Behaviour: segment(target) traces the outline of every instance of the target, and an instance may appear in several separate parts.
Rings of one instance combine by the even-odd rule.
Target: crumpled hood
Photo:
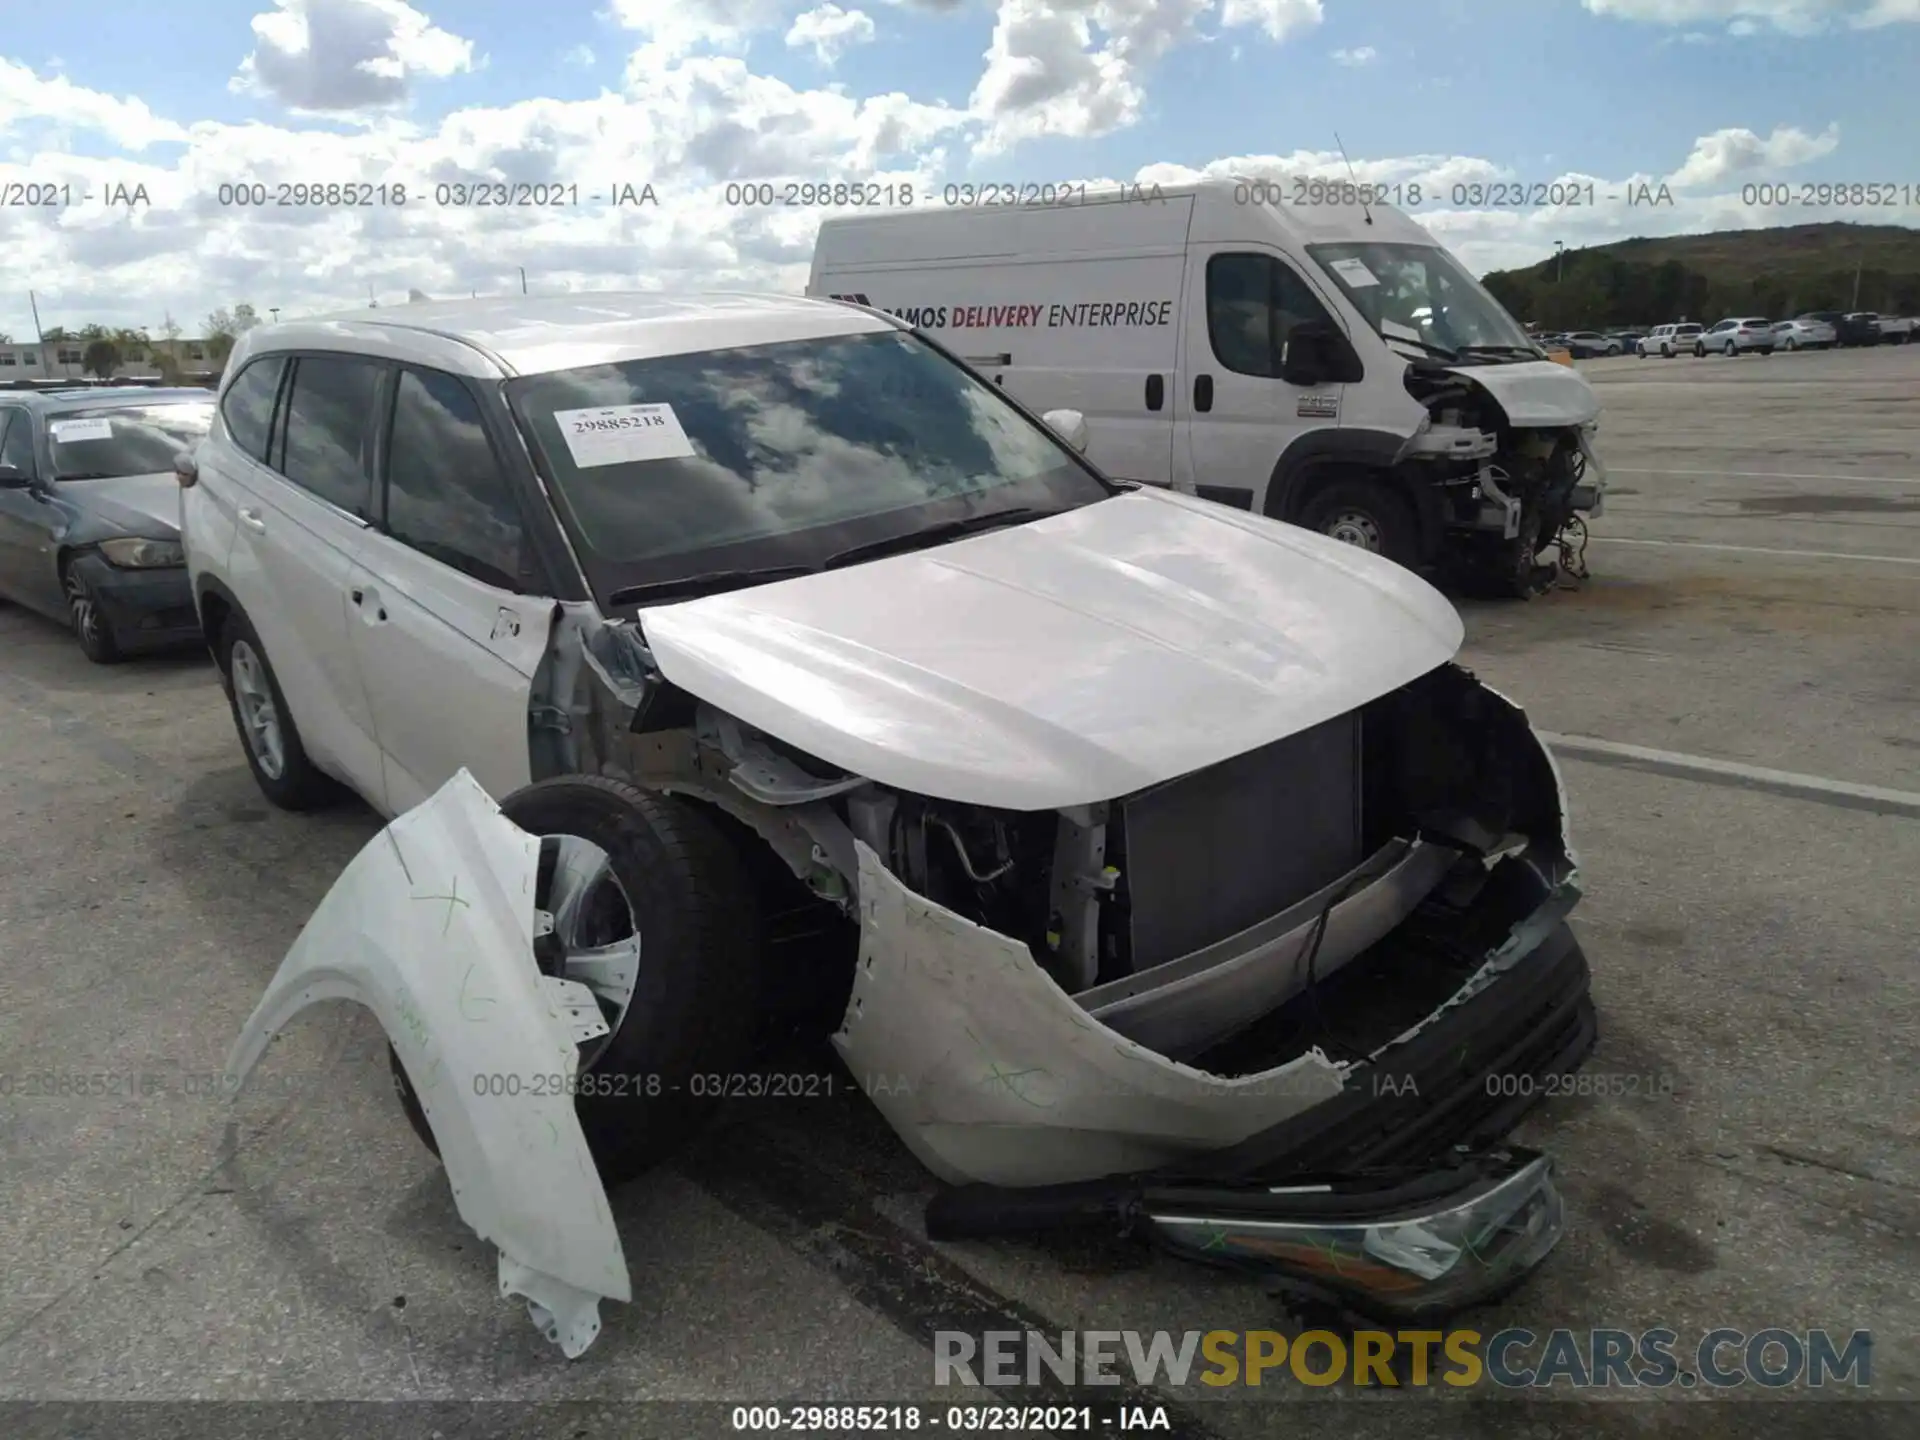
[[[61,482],[64,493],[82,512],[131,535],[147,538],[177,539],[179,533],[180,487],[172,471],[104,479]]]
[[[1590,383],[1573,368],[1546,360],[1507,364],[1448,367],[1450,372],[1479,386],[1501,406],[1512,426],[1519,428],[1539,428],[1586,424],[1600,415],[1600,400]]]
[[[875,562],[643,611],[639,622],[662,674],[677,687],[844,770],[911,793],[1014,810],[1039,810],[1115,798],[1218,762],[1344,713],[1450,660],[1464,639],[1461,618],[1436,590],[1400,565],[1296,527],[1161,490],[1140,490],[1041,521]]]

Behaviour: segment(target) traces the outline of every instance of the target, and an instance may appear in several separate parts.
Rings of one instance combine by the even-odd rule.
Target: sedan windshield
[[[169,471],[181,450],[190,450],[206,437],[214,415],[213,402],[185,401],[170,403],[86,408],[49,415],[47,423],[55,480],[105,479]]]
[[[1029,421],[1000,392],[913,335],[892,331],[685,354],[529,377],[508,383],[507,398],[550,479],[561,514],[601,596],[705,577],[721,582],[820,566],[852,550],[913,548],[914,536],[955,534],[954,521],[980,522],[1017,509],[1027,519],[1103,499],[1114,492],[1047,430]]]
[[[1532,350],[1529,337],[1498,301],[1446,252],[1434,245],[1365,242],[1311,245],[1307,249],[1375,330],[1387,336],[1410,331],[1424,343],[1456,352],[1476,348]]]

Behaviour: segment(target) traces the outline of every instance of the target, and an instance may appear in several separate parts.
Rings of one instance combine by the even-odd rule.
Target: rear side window
[[[520,509],[487,435],[478,402],[456,378],[439,372],[407,370],[401,374],[396,394],[387,465],[386,530],[394,539],[486,584],[517,591],[522,570],[524,529]]]
[[[371,485],[367,459],[373,429],[377,394],[384,367],[378,362],[345,356],[302,356],[296,361],[284,426],[280,471],[296,485],[348,512],[364,518],[370,517]]]
[[[251,363],[233,380],[221,402],[221,414],[227,432],[235,445],[250,457],[265,463],[274,402],[285,363],[282,356],[267,356]]]
[[[30,477],[36,473],[32,420],[26,412],[16,409],[0,410],[0,431],[4,438],[0,440],[0,465],[12,466]]]
[[[1210,345],[1219,364],[1236,373],[1264,377],[1278,377],[1287,336],[1303,321],[1327,319],[1323,305],[1293,270],[1273,257],[1260,254],[1225,254],[1212,257],[1207,265],[1207,310]]]

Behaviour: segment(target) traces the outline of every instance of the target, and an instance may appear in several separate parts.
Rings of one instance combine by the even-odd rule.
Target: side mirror
[[[1042,419],[1062,440],[1078,453],[1084,453],[1089,441],[1089,427],[1082,412],[1071,409],[1057,409],[1045,413]]]
[[[174,458],[173,469],[177,482],[182,489],[189,488],[197,483],[198,475],[197,461],[191,452],[181,451]]]
[[[1292,329],[1283,345],[1279,377],[1288,384],[1306,387],[1317,386],[1335,378],[1342,368],[1339,363],[1341,338],[1328,321],[1308,320],[1298,324]]]
[[[15,466],[0,464],[0,489],[24,489],[31,488],[35,482],[33,478]]]

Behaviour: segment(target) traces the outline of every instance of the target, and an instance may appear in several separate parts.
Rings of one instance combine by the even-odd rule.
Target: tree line
[[[177,382],[190,367],[179,352],[182,329],[170,316],[158,329],[158,340],[146,327],[111,327],[93,323],[70,330],[61,326],[46,327],[38,339],[46,348],[82,346],[81,372],[105,380],[113,377],[123,365],[149,361],[165,381]],[[224,364],[239,336],[260,323],[254,306],[244,303],[216,309],[206,317],[199,342],[205,346],[206,362],[217,368]],[[6,332],[0,332],[0,345],[19,344]]]
[[[1816,263],[1772,265],[1757,274],[1712,276],[1673,258],[1656,263],[1628,261],[1605,253],[1568,252],[1560,262],[1548,261],[1524,270],[1495,272],[1484,277],[1483,284],[1513,315],[1551,330],[1644,326],[1686,319],[1708,323],[1728,315],[1758,315],[1779,319],[1819,310],[1871,310],[1894,315],[1920,314],[1920,273],[1867,267],[1857,270]]]

